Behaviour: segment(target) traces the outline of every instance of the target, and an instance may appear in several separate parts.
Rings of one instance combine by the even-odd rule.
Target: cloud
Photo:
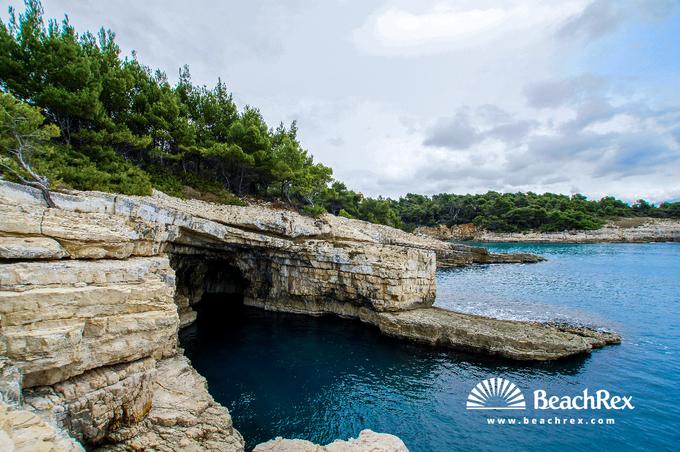
[[[422,14],[416,14],[406,11],[395,9],[389,9],[375,17],[373,24],[375,36],[384,46],[406,46],[411,45],[415,42],[426,42],[459,39],[465,37],[488,33],[509,19],[509,11],[500,8],[476,9],[465,11],[456,11],[440,7],[433,11]]]
[[[565,162],[584,162],[587,173],[597,178],[610,177],[619,179],[637,175],[649,176],[658,173],[665,167],[680,169],[680,145],[673,138],[673,128],[680,125],[680,120],[676,119],[675,126],[668,127],[665,123],[666,112],[656,111],[645,104],[634,103],[615,106],[605,102],[598,103],[594,109],[589,101],[575,110],[575,117],[553,130],[553,135],[538,135],[531,138],[527,145],[527,151],[523,159],[518,159],[515,164],[524,161],[527,165],[532,161],[539,161],[559,166]]]
[[[507,122],[511,121],[512,117],[509,113],[496,105],[489,104],[485,104],[477,107],[477,114],[484,120],[492,123],[496,123]]]
[[[592,40],[613,31],[619,27],[624,19],[624,14],[617,6],[615,2],[608,0],[596,0],[591,3],[580,13],[566,21],[557,31],[556,36],[562,38],[583,38],[588,40]]]
[[[638,0],[637,2],[642,17],[646,18],[648,20],[653,21],[670,16],[675,13],[677,6],[677,2],[673,0]]]
[[[570,104],[576,103],[590,96],[602,93],[608,88],[608,84],[604,78],[593,74],[584,74],[579,76],[561,79],[545,80],[531,83],[526,85],[523,91],[527,101],[530,106],[536,108],[555,108]]]
[[[525,119],[515,120],[511,114],[496,106],[486,104],[476,109],[473,116],[468,108],[461,108],[454,116],[441,118],[436,121],[434,126],[427,131],[423,142],[425,146],[445,148],[452,150],[464,150],[487,139],[494,139],[508,145],[518,144],[540,123],[534,120]]]
[[[653,21],[667,17],[675,11],[676,5],[672,0],[593,0],[579,13],[567,19],[556,31],[555,36],[562,39],[581,39],[587,41],[591,41],[613,32],[622,27],[626,21],[639,20]]]
[[[560,134],[546,135],[538,135],[531,137],[527,144],[527,149],[526,160],[518,159],[513,163],[515,167],[529,164],[533,161],[550,162],[554,164],[567,160],[580,160],[582,161],[593,160],[604,154],[610,144],[607,135],[601,135],[593,133],[585,132],[583,133],[564,135]]]
[[[213,2],[209,0],[193,0],[189,9],[184,2],[169,0],[149,0],[142,2],[131,0],[119,0],[115,2],[100,2],[51,0],[43,1],[46,17],[62,18],[67,13],[71,22],[80,33],[86,30],[97,31],[100,27],[111,28],[116,34],[116,39],[126,56],[134,49],[143,63],[166,72],[172,80],[176,80],[179,68],[184,64],[189,64],[196,82],[214,84],[220,75],[224,78],[230,74],[225,68],[255,60],[266,60],[275,58],[283,54],[286,35],[295,24],[294,19],[298,6],[295,0],[268,5],[261,1],[243,2],[237,6],[222,2]],[[18,0],[12,0],[18,9],[23,9]]]
[[[597,164],[593,173],[594,177],[615,176],[619,178],[637,175],[646,175],[655,173],[660,166],[677,164],[680,159],[680,150],[675,146],[669,145],[664,136],[656,133],[648,132],[617,135],[611,135],[612,150],[603,156]]]
[[[332,137],[327,139],[327,142],[331,145],[336,147],[340,147],[344,145],[346,143],[345,142],[342,137]]]
[[[608,99],[601,97],[595,97],[582,100],[573,110],[574,115],[573,119],[567,121],[562,124],[560,128],[567,134],[571,132],[579,131],[587,127],[592,124],[609,120],[617,114],[620,108],[613,106]]]
[[[680,145],[680,127],[678,127],[671,132],[671,134],[678,144]]]
[[[444,120],[436,121],[437,127],[422,127],[423,147],[414,142],[400,148],[380,139],[364,149],[378,147],[390,150],[384,157],[393,170],[388,174],[379,167],[371,167],[369,173],[361,175],[366,186],[383,194],[458,192],[515,191],[551,191],[565,193],[581,192],[594,197],[612,194],[631,201],[642,197],[658,202],[680,194],[677,177],[680,167],[680,144],[675,137],[680,129],[680,108],[673,110],[656,110],[647,104],[608,100],[598,108],[591,108],[589,99],[568,108],[567,119],[557,121],[550,114],[543,120],[519,118],[497,107],[465,108]],[[394,165],[403,159],[404,163],[397,172]]]
[[[352,38],[356,45],[368,53],[388,55],[417,56],[427,53],[437,53],[455,49],[477,47],[513,33],[535,32],[541,28],[554,26],[582,10],[583,0],[566,0],[552,3],[535,0],[514,1],[496,2],[489,6],[475,2],[438,2],[420,11],[407,10],[399,7],[387,6],[377,11],[361,26],[353,30]]]
[[[465,186],[476,192],[492,189],[506,191],[546,189],[572,194],[575,186],[594,197],[610,193],[629,199],[642,196],[652,198],[651,191],[629,195],[650,180],[667,187],[664,193],[675,193],[680,187],[674,180],[674,173],[680,170],[680,107],[658,109],[643,101],[610,95],[608,80],[585,75],[569,79],[545,80],[539,84],[543,104],[549,98],[552,109],[545,107],[546,115],[520,117],[494,105],[486,104],[476,108],[461,108],[455,115],[438,120],[433,127],[424,130],[426,147],[445,150],[456,149],[456,153],[438,152],[427,153],[427,162],[418,165],[415,174],[423,188],[429,190],[454,191],[459,186]]]
[[[523,140],[529,133],[533,129],[538,126],[538,122],[533,120],[520,120],[518,121],[502,123],[494,127],[487,132],[486,136],[500,140],[509,144],[515,144]]]
[[[472,125],[468,114],[464,110],[460,110],[453,117],[440,119],[431,130],[423,143],[427,146],[435,146],[448,148],[453,150],[460,149],[466,149],[481,140],[482,138],[477,129]]]

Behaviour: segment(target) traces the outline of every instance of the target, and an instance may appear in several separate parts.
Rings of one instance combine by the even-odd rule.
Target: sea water
[[[236,428],[244,435],[248,448],[275,437],[300,438],[323,444],[356,436],[364,428],[395,434],[413,451],[488,450],[671,450],[680,447],[680,357],[680,244],[506,245],[491,245],[492,251],[537,253],[547,258],[547,262],[523,265],[488,265],[437,271],[437,307],[507,319],[567,322],[620,332],[623,342],[585,355],[548,363],[522,363],[421,346],[384,337],[374,328],[355,321],[272,313],[240,307],[228,300],[209,300],[195,325],[182,331],[181,340],[192,363],[207,379],[212,397],[229,408]],[[533,392],[539,389],[560,397],[581,395],[586,388],[591,393],[603,389],[617,395],[631,397],[633,410],[535,410]],[[487,378],[505,378],[521,388],[528,406],[523,410],[466,410],[466,400],[472,388]]]

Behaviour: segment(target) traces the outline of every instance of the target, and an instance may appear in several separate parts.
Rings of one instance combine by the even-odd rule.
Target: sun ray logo
[[[472,389],[467,399],[466,409],[471,410],[501,410],[512,409],[517,410],[526,408],[526,403],[522,391],[513,383],[503,378],[490,378],[479,383]]]

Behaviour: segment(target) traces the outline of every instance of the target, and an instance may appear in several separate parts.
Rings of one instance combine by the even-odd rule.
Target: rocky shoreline
[[[449,241],[503,242],[510,243],[640,243],[663,242],[680,242],[680,220],[674,219],[644,218],[632,218],[611,221],[598,230],[578,230],[558,232],[542,232],[500,233],[477,229],[472,223],[449,227],[445,225],[440,225],[432,227],[420,227],[413,231],[415,235]]]
[[[538,262],[538,256],[488,253],[485,249],[453,244],[369,223],[326,215],[318,219],[264,206],[227,206],[172,198],[161,193],[140,197],[91,192],[53,193],[58,209],[47,209],[38,191],[0,180],[0,355],[3,365],[0,381],[0,446],[76,451],[81,446],[111,450],[147,449],[164,450],[243,450],[244,444],[227,411],[210,397],[204,379],[193,369],[178,346],[177,331],[196,320],[195,306],[206,293],[238,293],[248,306],[311,315],[330,314],[359,319],[378,327],[385,334],[423,343],[520,360],[550,360],[576,355],[621,340],[614,334],[570,329],[528,322],[504,321],[457,313],[431,307],[435,297],[435,271],[438,266],[462,266],[480,263]],[[361,437],[339,450],[360,450]],[[288,450],[283,442],[275,450]],[[32,422],[19,422],[29,416]]]
[[[550,325],[537,322],[501,320],[470,314],[466,314],[435,307],[418,308],[394,312],[380,312],[346,303],[325,303],[317,305],[305,303],[270,304],[255,300],[246,300],[246,305],[271,311],[311,315],[335,315],[343,318],[356,319],[376,327],[385,335],[414,342],[456,350],[499,357],[519,361],[548,361],[589,352],[594,349],[620,343],[621,338],[618,334],[565,325]]]

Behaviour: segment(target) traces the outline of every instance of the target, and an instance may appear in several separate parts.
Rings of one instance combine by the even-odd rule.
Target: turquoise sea
[[[491,245],[493,251],[521,251],[545,255],[547,262],[527,265],[491,265],[438,271],[437,306],[502,318],[568,322],[615,330],[623,335],[623,344],[598,350],[589,355],[550,363],[526,364],[415,345],[381,336],[377,330],[355,321],[271,313],[240,307],[232,300],[211,300],[202,307],[197,323],[181,332],[182,343],[195,367],[207,378],[211,394],[229,409],[249,447],[277,436],[306,439],[323,444],[357,435],[364,427],[400,436],[411,451],[494,450],[672,450],[680,447],[680,244],[652,244],[534,245]],[[632,396],[633,410],[533,410],[533,391],[543,389],[550,395],[569,396],[605,389],[616,395]],[[528,408],[514,411],[468,411],[465,407],[467,396],[476,383],[491,377],[507,378],[523,391]],[[584,425],[531,425],[532,419],[583,419]]]

